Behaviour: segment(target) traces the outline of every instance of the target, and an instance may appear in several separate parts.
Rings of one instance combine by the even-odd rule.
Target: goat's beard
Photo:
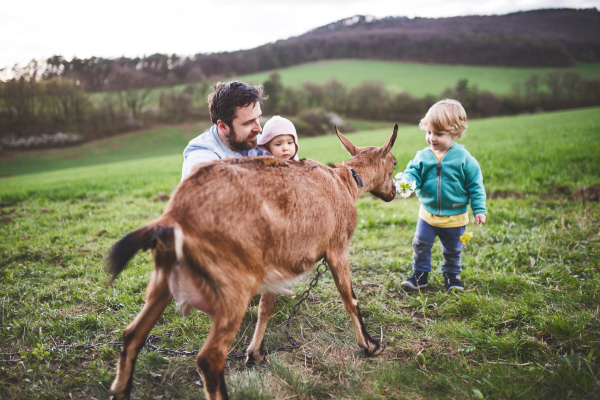
[[[248,137],[244,140],[239,140],[236,133],[232,126],[229,133],[225,134],[225,137],[230,147],[240,152],[253,149],[256,146],[256,142],[253,144],[247,142]]]

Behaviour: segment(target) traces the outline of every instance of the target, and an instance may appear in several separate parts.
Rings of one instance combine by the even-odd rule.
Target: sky
[[[66,0],[29,0],[25,2],[5,1],[0,6],[0,68],[26,63],[33,59],[44,60],[56,54],[69,59],[75,56],[82,58],[94,56],[109,58],[124,56],[133,57],[159,53],[184,55],[245,49],[299,35],[317,27],[355,15],[425,17],[445,17],[463,15],[488,15],[543,8],[600,8],[600,0],[422,0],[416,1],[394,0],[203,0],[171,0],[167,1],[111,0],[96,1]]]

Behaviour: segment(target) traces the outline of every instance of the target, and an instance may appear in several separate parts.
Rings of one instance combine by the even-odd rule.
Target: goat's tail
[[[172,242],[174,238],[174,228],[170,226],[159,226],[154,222],[129,233],[115,244],[111,249],[110,253],[106,259],[105,270],[111,277],[111,282],[124,270],[128,262],[141,250],[154,249],[157,245],[158,241],[165,242]]]

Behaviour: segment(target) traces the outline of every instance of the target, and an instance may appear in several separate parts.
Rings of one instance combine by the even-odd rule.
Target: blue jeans
[[[432,268],[431,263],[431,249],[434,243],[435,237],[438,236],[442,244],[443,260],[441,266],[443,272],[461,274],[461,253],[463,244],[460,240],[460,236],[464,234],[466,226],[449,228],[442,228],[432,226],[420,218],[419,218],[413,242],[414,255],[413,270],[419,272],[431,272]]]

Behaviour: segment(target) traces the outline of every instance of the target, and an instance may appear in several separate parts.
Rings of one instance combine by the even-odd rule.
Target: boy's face
[[[289,160],[293,157],[296,151],[295,141],[293,135],[281,135],[276,137],[269,142],[267,146],[271,154],[276,158]]]
[[[445,131],[436,131],[429,122],[426,126],[426,140],[430,147],[434,151],[443,151],[449,148],[453,144],[454,140],[450,133]]]

